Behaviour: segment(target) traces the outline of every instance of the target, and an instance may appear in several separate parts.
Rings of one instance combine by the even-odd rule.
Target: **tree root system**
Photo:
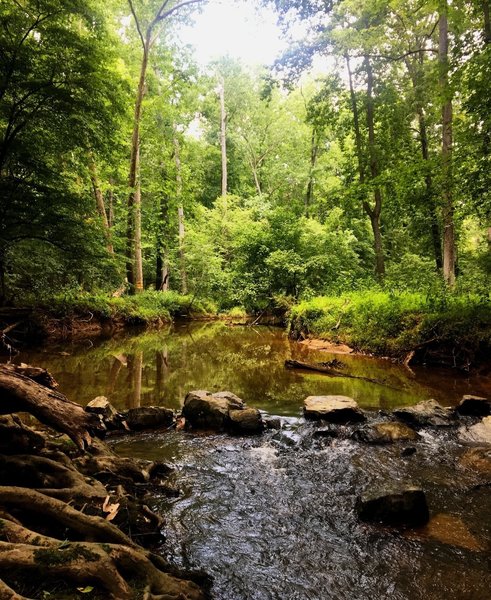
[[[203,574],[180,571],[151,550],[157,543],[161,543],[163,518],[148,507],[149,491],[157,487],[165,492],[166,480],[172,470],[166,464],[118,457],[102,442],[91,435],[102,433],[102,426],[98,419],[53,390],[55,383],[47,373],[30,367],[20,370],[2,366],[0,370],[0,412],[4,414],[25,411],[35,416],[43,423],[65,434],[62,440],[47,428],[33,430],[22,422],[18,415],[9,414],[0,418],[0,555],[0,600],[35,600],[43,598],[70,600],[83,596],[82,591],[93,600],[199,600],[208,597],[209,579]]]

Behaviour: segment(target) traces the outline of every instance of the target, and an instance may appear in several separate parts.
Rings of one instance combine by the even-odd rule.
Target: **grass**
[[[61,295],[55,296],[44,302],[40,307],[52,317],[60,318],[91,314],[100,319],[120,319],[130,324],[142,324],[149,323],[159,320],[168,322],[179,316],[192,317],[202,317],[216,314],[218,308],[210,301],[196,298],[190,295],[182,295],[172,291],[164,292],[146,291],[137,295],[131,296],[124,296],[116,298],[103,294],[76,293],[72,292]]]
[[[491,307],[489,299],[477,296],[444,294],[441,298],[419,293],[404,292],[392,293],[381,291],[364,291],[333,297],[318,297],[298,303],[290,311],[290,331],[295,338],[305,335],[346,343],[362,352],[401,358],[411,351],[433,343],[448,347],[468,349],[473,354],[484,348],[491,348]]]

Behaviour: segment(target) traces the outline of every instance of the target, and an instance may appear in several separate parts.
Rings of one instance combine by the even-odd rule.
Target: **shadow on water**
[[[181,407],[187,392],[192,389],[231,390],[251,404],[274,414],[299,416],[303,400],[307,395],[338,394],[353,396],[363,408],[387,408],[412,403],[432,397],[447,405],[454,404],[464,393],[491,394],[491,379],[466,377],[454,371],[418,368],[411,371],[390,361],[358,356],[337,356],[345,365],[345,370],[351,374],[383,380],[386,386],[354,379],[336,378],[310,372],[292,371],[284,368],[284,361],[290,359],[311,362],[331,360],[335,355],[310,349],[289,339],[282,330],[273,328],[228,327],[222,322],[175,325],[166,330],[121,335],[94,345],[90,342],[80,344],[51,347],[45,351],[24,353],[15,359],[48,368],[59,382],[61,391],[77,402],[85,404],[96,396],[105,395],[119,409],[145,405],[163,405],[176,409]]]
[[[463,450],[450,434],[426,434],[412,457],[402,458],[400,446],[367,446],[348,439],[329,440],[312,437],[313,426],[292,418],[284,431],[267,433],[254,439],[172,433],[140,439],[121,440],[115,447],[120,454],[172,461],[176,465],[175,482],[183,494],[177,499],[156,498],[154,507],[166,515],[167,540],[161,551],[173,562],[184,567],[203,568],[214,577],[213,597],[217,600],[369,600],[373,598],[407,600],[490,600],[491,576],[489,568],[491,541],[491,501],[488,487],[476,487],[479,477],[458,468],[458,456]],[[410,532],[359,523],[354,509],[357,496],[361,491],[392,480],[409,481],[422,485],[427,495],[432,518],[429,526]]]
[[[418,369],[411,371],[386,361],[354,356],[338,356],[350,374],[384,380],[385,385],[284,369],[286,358],[310,362],[330,360],[335,356],[310,350],[288,339],[281,330],[264,328],[230,328],[221,323],[176,326],[165,331],[120,336],[94,345],[65,346],[19,356],[18,360],[43,366],[52,371],[65,395],[83,404],[103,394],[118,408],[157,404],[178,409],[189,389],[231,390],[254,406],[284,417],[282,429],[249,439],[224,435],[198,436],[176,431],[128,437],[112,442],[119,454],[167,461],[175,466],[174,483],[183,491],[178,498],[154,497],[154,508],[165,514],[167,541],[160,551],[177,565],[207,570],[214,578],[213,595],[218,600],[490,600],[491,493],[476,474],[461,467],[458,459],[467,449],[457,441],[454,431],[425,433],[414,455],[402,457],[400,445],[370,446],[351,440],[349,430],[335,440],[313,436],[313,425],[299,418],[304,397],[314,394],[342,394],[354,397],[366,409],[390,408],[434,397],[443,404],[454,405],[464,393],[491,394],[490,379],[462,376],[455,372]],[[354,509],[357,496],[364,490],[393,480],[420,484],[426,492],[432,519],[427,527],[410,533],[359,523]]]

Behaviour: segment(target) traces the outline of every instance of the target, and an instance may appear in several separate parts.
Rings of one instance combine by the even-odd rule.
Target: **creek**
[[[21,354],[15,359],[48,368],[59,382],[61,391],[82,405],[103,394],[119,409],[156,404],[179,410],[189,389],[231,390],[252,406],[281,417],[281,428],[256,437],[236,437],[224,434],[196,435],[177,430],[121,437],[112,441],[113,448],[122,455],[167,461],[174,466],[173,483],[182,491],[178,497],[155,496],[153,508],[166,515],[166,542],[159,551],[177,565],[206,571],[214,577],[213,597],[219,600],[365,600],[390,598],[397,600],[490,600],[491,494],[481,475],[460,465],[460,458],[468,448],[459,441],[454,429],[423,431],[415,453],[405,457],[400,444],[373,446],[352,440],[349,427],[341,427],[337,439],[315,436],[316,425],[302,420],[302,402],[307,395],[338,394],[354,397],[362,408],[374,413],[432,398],[447,406],[455,405],[464,393],[491,396],[491,379],[445,370],[419,368],[408,369],[385,360],[314,351],[288,339],[282,330],[263,327],[231,327],[218,322],[175,325],[164,331],[125,334],[103,341],[57,346]],[[427,496],[431,517],[430,525],[412,531],[364,524],[358,521],[354,508],[359,493],[392,480],[421,484]],[[385,385],[284,369],[285,359],[313,362],[340,359],[348,373],[383,381]]]

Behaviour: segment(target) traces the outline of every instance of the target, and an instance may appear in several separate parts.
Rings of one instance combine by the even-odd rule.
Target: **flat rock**
[[[464,395],[458,406],[457,405],[456,410],[460,415],[471,416],[486,416],[491,415],[491,400],[482,397],[471,395]]]
[[[398,422],[382,422],[364,426],[355,433],[356,438],[367,443],[376,444],[380,444],[391,443],[401,441],[416,441],[421,437],[416,431],[405,424]]]
[[[128,411],[127,421],[128,425],[131,430],[140,431],[146,429],[151,429],[163,427],[167,427],[173,424],[174,420],[174,415],[172,410],[167,408],[161,407],[150,406],[148,407],[143,407],[133,408]]]
[[[459,431],[459,436],[462,441],[480,443],[491,444],[491,416],[485,417],[479,422],[469,427],[462,427]]]
[[[355,400],[346,396],[335,395],[331,396],[309,396],[304,401],[304,414],[306,418],[317,420],[321,419],[333,423],[344,423],[364,421],[366,418],[361,410]]]
[[[356,509],[359,517],[362,521],[382,523],[388,525],[395,525],[418,526],[426,524],[429,519],[429,512],[424,492],[421,488],[413,486],[402,486],[397,488],[380,489],[363,495],[357,500]]]
[[[226,391],[215,393],[203,390],[196,390],[188,393],[185,399],[182,412],[187,424],[196,429],[219,431],[232,431],[238,433],[258,433],[264,430],[265,426],[260,411],[254,408],[248,408],[240,398],[231,392]]]
[[[393,413],[397,418],[414,427],[422,427],[431,426],[435,427],[450,426],[455,422],[454,412],[451,408],[442,407],[437,401],[432,400],[423,401],[413,406],[395,409]]]
[[[89,402],[85,408],[86,412],[99,415],[108,429],[117,430],[124,429],[123,417],[109,401],[106,396],[98,396]]]

